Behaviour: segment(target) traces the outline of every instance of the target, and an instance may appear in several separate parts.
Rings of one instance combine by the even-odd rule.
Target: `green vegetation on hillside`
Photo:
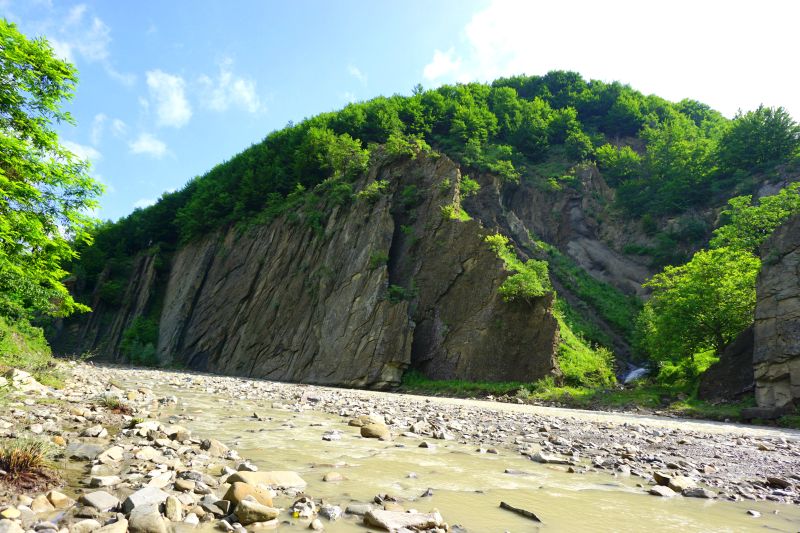
[[[782,109],[760,108],[728,120],[707,106],[687,99],[677,104],[637,92],[624,84],[584,80],[577,73],[553,71],[544,76],[516,76],[485,84],[446,85],[430,91],[417,87],[411,96],[380,97],[289,125],[190,183],[180,191],[165,195],[156,205],[135,212],[117,223],[98,226],[94,246],[85,249],[75,269],[90,287],[104,268],[110,274],[100,292],[105,302],[117,302],[130,261],[137,252],[156,245],[165,252],[219,228],[266,222],[280,216],[314,229],[320,236],[330,207],[351,201],[377,202],[389,183],[376,179],[360,192],[353,188],[354,179],[362,174],[379,146],[384,158],[414,157],[421,151],[440,150],[474,173],[491,172],[510,184],[521,180],[549,191],[578,187],[574,169],[595,164],[616,192],[616,207],[624,216],[638,218],[654,245],[625,251],[650,255],[656,264],[682,263],[679,245],[697,247],[711,229],[687,211],[712,205],[740,191],[749,193],[757,180],[769,177],[775,168],[798,165],[799,128]],[[573,308],[559,301],[561,326],[569,330],[561,349],[564,361],[583,352],[578,346],[610,345],[610,336],[587,317],[595,313],[624,338],[632,342],[639,302],[592,278],[555,247],[539,243],[547,262],[532,259],[523,264],[515,256],[506,263],[513,272],[501,289],[506,300],[535,297],[550,289],[547,270],[580,301]],[[443,216],[461,221],[470,218],[460,205],[444,207]],[[478,192],[478,182],[465,177],[461,188],[465,197]],[[738,221],[740,204],[733,204],[725,216]],[[663,229],[666,215],[678,215],[678,223]],[[654,352],[660,343],[642,341],[639,346]],[[408,295],[389,288],[393,300],[408,299]],[[577,383],[582,366],[576,363],[570,379]],[[730,331],[717,338],[719,346],[730,340]],[[510,245],[498,242],[492,245],[502,252]],[[573,331],[578,332],[579,343],[569,342]],[[583,381],[607,382],[607,375]],[[660,353],[655,359],[681,359]],[[654,302],[642,316],[652,316]],[[752,261],[745,270],[752,272]]]
[[[122,261],[153,244],[162,243],[165,250],[223,227],[293,211],[299,186],[308,194],[326,179],[335,188],[344,187],[363,171],[374,146],[383,145],[388,154],[398,157],[434,147],[476,172],[492,172],[508,182],[542,180],[542,186],[572,186],[538,170],[542,164],[561,166],[558,176],[567,176],[571,167],[585,161],[597,163],[617,193],[617,204],[629,216],[635,217],[677,213],[712,202],[714,195],[747,191],[755,173],[768,173],[772,167],[796,161],[797,140],[783,110],[760,109],[729,121],[703,104],[688,100],[675,104],[652,95],[648,97],[622,84],[587,81],[574,72],[553,71],[543,76],[518,76],[484,84],[446,85],[430,91],[417,87],[411,96],[378,97],[287,126],[186,185],[182,190],[164,195],[156,205],[135,212],[115,224],[104,224],[95,231],[96,245],[75,268],[92,281],[109,261]],[[758,150],[735,141],[747,132],[771,132]],[[666,242],[661,255],[670,258],[675,242]],[[471,181],[466,182],[464,196],[475,191]],[[747,162],[758,162],[757,167],[742,166]]]
[[[792,215],[800,212],[800,183],[795,183],[781,190],[778,194],[761,198],[757,204],[753,205],[751,196],[735,197],[728,202],[729,208],[722,213],[727,223],[716,229],[709,250],[699,250],[686,264],[674,267],[669,266],[645,284],[654,290],[637,320],[638,347],[661,366],[660,376],[682,374],[694,379],[708,364],[698,366],[694,364],[698,357],[719,356],[727,345],[753,322],[756,302],[756,278],[761,267],[759,248],[778,226]]]
[[[18,368],[31,373],[41,383],[53,386],[59,386],[63,380],[52,359],[50,348],[46,341],[41,328],[34,327],[25,319],[12,320],[8,318],[0,316],[0,375],[10,368]]]

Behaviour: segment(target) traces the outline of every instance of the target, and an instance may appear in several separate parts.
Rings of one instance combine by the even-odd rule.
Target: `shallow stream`
[[[689,532],[800,531],[800,507],[762,502],[735,502],[678,497],[668,499],[652,496],[636,485],[642,479],[597,473],[571,474],[562,466],[536,464],[512,450],[498,449],[498,454],[477,452],[477,446],[430,439],[433,449],[419,448],[421,440],[398,436],[391,442],[360,438],[359,428],[348,426],[345,418],[309,410],[301,412],[275,407],[268,401],[221,399],[203,392],[140,382],[136,386],[151,386],[160,393],[178,396],[179,405],[161,411],[162,420],[174,415],[194,418],[178,422],[202,436],[214,437],[231,446],[263,470],[295,470],[308,482],[307,495],[344,507],[353,502],[371,502],[378,493],[398,497],[405,508],[427,512],[436,507],[450,525],[458,524],[469,532],[590,531],[672,531]],[[343,518],[335,522],[325,521],[325,532],[363,532],[369,530],[354,518]],[[498,507],[501,501],[533,512],[542,519],[541,525]],[[298,520],[295,524],[282,524],[279,531],[306,531],[309,523]],[[341,482],[322,482],[323,475],[335,469],[346,478]],[[335,429],[342,431],[341,441],[322,441],[323,433]],[[293,500],[279,497],[274,505],[288,508]],[[747,515],[748,509],[761,512],[760,518]],[[433,496],[420,497],[429,488]]]

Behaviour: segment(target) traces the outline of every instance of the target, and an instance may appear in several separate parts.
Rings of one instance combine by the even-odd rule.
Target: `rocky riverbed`
[[[543,523],[505,509],[488,512],[490,521],[475,520],[469,531],[519,531],[579,523],[577,517],[557,516],[550,502],[562,502],[567,516],[574,507],[593,517],[598,507],[619,505],[609,516],[641,507],[642,516],[679,517],[641,524],[646,530],[672,529],[741,530],[764,527],[794,531],[800,518],[800,433],[736,425],[412,396],[318,387],[189,373],[71,364],[69,381],[63,390],[49,390],[19,372],[6,377],[16,393],[0,414],[0,446],[27,435],[52,442],[60,483],[0,488],[0,533],[135,532],[161,533],[207,527],[225,531],[308,528],[333,531],[459,531],[489,495],[520,499]],[[423,492],[416,485],[417,480],[438,486]],[[618,522],[607,530],[632,529]]]

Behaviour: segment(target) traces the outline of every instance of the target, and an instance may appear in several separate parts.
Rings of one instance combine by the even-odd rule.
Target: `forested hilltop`
[[[561,326],[561,358],[583,352],[592,361],[567,363],[566,384],[607,385],[614,380],[606,366],[612,351],[622,372],[630,361],[654,361],[662,381],[693,381],[752,320],[759,244],[773,229],[800,207],[795,182],[800,176],[800,128],[784,110],[761,107],[729,119],[693,99],[674,103],[617,82],[586,81],[575,72],[554,71],[542,76],[517,76],[483,84],[446,85],[429,91],[417,85],[411,96],[380,97],[286,126],[146,209],[94,228],[94,245],[80,247],[80,259],[73,264],[75,299],[90,306],[121,307],[132,297],[128,285],[138,257],[154,257],[154,277],[165,283],[173,253],[219,232],[246,235],[278,220],[293,228],[296,238],[327,239],[330,219],[342,210],[389,195],[402,204],[402,216],[392,207],[402,252],[409,252],[429,224],[414,234],[419,208],[434,192],[379,170],[416,159],[432,162],[444,155],[459,166],[454,201],[442,208],[442,216],[457,222],[475,219],[494,235],[485,238],[511,274],[498,291],[508,301],[534,300],[555,289],[555,313]],[[130,317],[122,335],[121,352],[134,360],[154,362],[163,297],[150,298],[139,317]],[[393,249],[371,254],[370,263],[389,267],[386,299],[419,305],[420,291],[412,274],[395,275],[400,261]],[[708,284],[692,293],[692,285],[717,275],[732,305],[708,298]],[[686,326],[710,304],[723,312],[701,327]],[[752,206],[750,195],[770,198]],[[672,304],[696,299],[684,310]],[[450,178],[442,180],[439,190],[451,188]],[[410,379],[426,379],[412,368]],[[643,297],[654,294],[643,308]]]

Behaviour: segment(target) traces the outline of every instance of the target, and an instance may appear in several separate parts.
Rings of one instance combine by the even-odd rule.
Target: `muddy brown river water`
[[[571,474],[562,466],[537,464],[513,450],[500,448],[496,454],[477,452],[477,446],[450,441],[429,441],[435,448],[419,448],[420,439],[398,436],[391,442],[360,438],[358,427],[348,427],[346,418],[310,410],[298,411],[283,407],[275,408],[269,398],[262,401],[221,398],[196,389],[139,381],[134,385],[153,387],[158,393],[178,396],[179,404],[161,410],[160,418],[181,417],[180,423],[200,435],[216,438],[230,445],[262,470],[295,470],[309,483],[305,494],[344,507],[353,502],[371,502],[378,493],[400,498],[404,507],[426,512],[436,507],[451,526],[456,524],[470,532],[494,532],[567,531],[571,532],[662,531],[744,532],[749,531],[800,531],[800,510],[797,506],[754,501],[736,502],[678,497],[667,499],[645,494],[640,478],[599,473]],[[325,521],[325,530],[332,533],[369,531],[354,516],[333,522]],[[542,519],[541,525],[499,508],[500,501],[532,511]],[[342,440],[327,442],[322,440],[323,433],[334,429],[342,431]],[[338,482],[322,482],[323,475],[335,470],[346,478]],[[279,531],[307,530],[308,522],[281,525]],[[293,500],[279,496],[275,504],[287,508]],[[747,510],[759,511],[760,517],[749,516]],[[430,488],[434,495],[421,497]]]

